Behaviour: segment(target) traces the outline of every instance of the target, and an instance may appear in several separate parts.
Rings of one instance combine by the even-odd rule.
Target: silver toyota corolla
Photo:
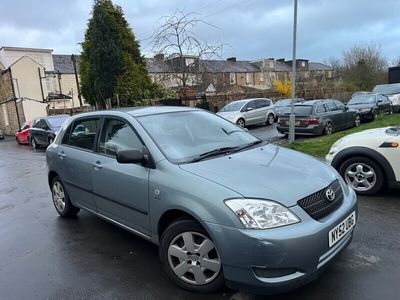
[[[211,113],[199,109],[168,107],[150,107],[103,111],[77,115],[68,120],[47,150],[48,180],[56,210],[63,217],[74,216],[83,209],[159,245],[159,255],[164,269],[172,281],[182,288],[197,292],[209,292],[217,290],[225,284],[232,288],[266,294],[287,291],[311,281],[351,242],[357,217],[357,203],[355,194],[332,167],[309,156],[264,142],[241,128]]]

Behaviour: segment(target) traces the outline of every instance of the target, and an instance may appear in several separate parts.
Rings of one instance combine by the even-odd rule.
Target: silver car
[[[328,264],[351,242],[357,214],[357,203],[354,191],[347,186],[339,174],[325,163],[295,151],[268,144],[228,121],[204,110],[178,107],[148,107],[94,112],[76,115],[66,122],[54,141],[47,149],[48,180],[55,208],[61,217],[72,217],[83,209],[159,245],[159,257],[166,273],[179,287],[196,292],[212,292],[226,285],[232,288],[266,294],[281,292],[300,286],[316,278]],[[78,222],[73,218],[70,225]]]
[[[217,114],[231,122],[236,124],[241,127],[244,127],[248,125],[265,124],[270,125],[274,123],[276,119],[276,114],[275,109],[273,103],[270,99],[258,98],[256,99],[251,99],[239,100],[231,102],[223,107]]]

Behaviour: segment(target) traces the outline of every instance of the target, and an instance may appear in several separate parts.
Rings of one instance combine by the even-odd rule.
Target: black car
[[[294,105],[295,119],[295,134],[314,135],[330,134],[337,131],[361,125],[360,124],[360,117],[356,110],[349,109],[340,101],[331,99],[325,100],[314,100],[299,102]],[[290,111],[286,111],[285,114],[279,117],[277,129],[280,133],[287,134],[289,133],[289,119]]]
[[[51,116],[39,118],[35,119],[32,125],[32,128],[29,129],[30,137],[29,144],[35,149],[39,147],[46,147],[53,142],[57,133],[61,127],[64,122],[71,116],[68,115],[59,115],[55,116]]]
[[[370,93],[364,93],[362,94],[354,94],[353,96],[347,104],[348,107],[358,111],[360,115],[362,120],[372,120],[376,119],[378,115],[385,114],[389,114],[393,112],[392,106],[391,102],[388,97],[382,94]]]
[[[288,108],[290,108],[292,99],[281,99],[274,103],[275,111],[276,113],[276,117],[278,117],[286,112],[287,112]],[[295,98],[295,103],[300,102],[305,100],[302,98]]]

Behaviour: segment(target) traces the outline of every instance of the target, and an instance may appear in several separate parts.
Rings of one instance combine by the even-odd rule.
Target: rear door
[[[148,192],[149,168],[139,164],[121,164],[116,161],[116,153],[120,150],[126,150],[133,149],[142,150],[145,146],[133,127],[127,120],[116,117],[106,117],[104,121],[99,141],[98,152],[93,161],[92,175],[93,181],[93,191],[98,213],[99,213],[127,226],[150,236]]]
[[[334,101],[326,101],[325,104],[328,110],[327,114],[332,122],[335,129],[338,130],[344,129],[346,126],[346,119],[344,115],[342,110],[340,110]]]
[[[75,120],[63,137],[62,143],[57,150],[57,157],[59,164],[64,166],[62,170],[61,178],[66,186],[67,190],[72,201],[76,204],[92,211],[96,211],[96,206],[94,201],[92,177],[93,163],[98,155],[94,152],[100,121],[100,117],[87,117]]]
[[[355,112],[346,108],[346,106],[340,101],[334,100],[335,103],[341,113],[342,114],[344,123],[343,122],[344,127],[342,128],[349,128],[354,126],[355,122]]]

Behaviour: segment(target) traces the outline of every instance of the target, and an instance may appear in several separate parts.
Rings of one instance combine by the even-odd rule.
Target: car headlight
[[[360,112],[363,113],[367,113],[371,111],[373,109],[371,108],[364,108],[360,109]]]
[[[287,208],[275,202],[267,200],[249,199],[232,199],[224,202],[236,215],[244,226],[248,229],[263,229],[274,228],[297,223],[301,220],[292,212]]]

